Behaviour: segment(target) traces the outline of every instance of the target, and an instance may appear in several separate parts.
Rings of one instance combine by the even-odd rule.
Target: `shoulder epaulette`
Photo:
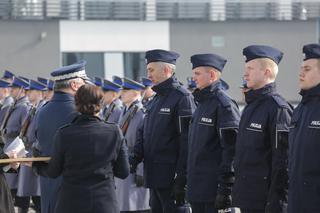
[[[218,89],[216,93],[218,99],[223,107],[227,107],[231,106],[231,102],[232,100],[223,90],[219,89]]]
[[[181,85],[176,85],[175,87],[177,91],[181,93],[186,96],[191,94],[186,88]]]
[[[279,107],[283,108],[292,109],[291,105],[282,97],[280,95],[276,94],[277,95],[272,95],[272,98]]]

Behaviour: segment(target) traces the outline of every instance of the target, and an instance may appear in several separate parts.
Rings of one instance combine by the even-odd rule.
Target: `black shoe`
[[[18,213],[28,213],[28,208],[18,208]]]

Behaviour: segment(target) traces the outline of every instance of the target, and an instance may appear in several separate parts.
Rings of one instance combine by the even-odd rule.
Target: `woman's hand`
[[[10,167],[13,169],[17,170],[19,168],[20,164],[21,163],[15,162],[11,163],[10,162]],[[10,152],[12,153],[5,153],[10,157],[8,158],[13,159],[17,158],[17,154],[14,152]]]

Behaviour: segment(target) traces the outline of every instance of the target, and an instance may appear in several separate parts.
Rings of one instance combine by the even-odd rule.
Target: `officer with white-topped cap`
[[[54,94],[51,100],[41,108],[37,117],[36,128],[36,135],[39,142],[37,148],[38,154],[45,156],[51,156],[53,145],[53,139],[56,132],[60,127],[72,121],[78,113],[75,111],[74,96],[77,90],[89,80],[86,74],[85,68],[86,62],[81,60],[80,62],[54,70],[51,74],[52,77],[55,82],[54,90]],[[57,193],[61,182],[61,176],[55,179],[51,179],[46,177],[40,177],[41,191],[41,213],[50,213],[54,212],[57,197]]]

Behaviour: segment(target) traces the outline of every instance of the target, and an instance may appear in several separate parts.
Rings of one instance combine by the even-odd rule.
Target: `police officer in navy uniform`
[[[240,207],[242,213],[278,213],[282,212],[286,201],[287,179],[287,160],[288,134],[290,119],[292,112],[291,108],[284,98],[277,93],[276,88],[275,81],[278,71],[278,65],[282,58],[283,54],[280,50],[269,46],[259,45],[252,45],[243,49],[243,54],[246,59],[244,78],[249,91],[245,92],[245,100],[247,104],[243,112],[241,117],[236,145],[235,164],[235,182],[232,195],[233,199],[233,205]]]
[[[37,149],[34,154],[38,155],[39,153],[43,156],[51,156],[54,142],[53,139],[56,132],[60,127],[72,121],[78,113],[75,111],[74,96],[79,87],[85,84],[88,79],[85,70],[86,61],[80,61],[80,62],[67,66],[63,67],[52,72],[51,75],[55,81],[54,94],[51,100],[41,108],[38,114],[36,124],[36,136],[39,143],[37,145]],[[54,179],[44,177],[40,177],[41,195],[41,213],[52,213],[54,210],[56,202],[58,190],[61,183],[61,177]]]
[[[225,209],[231,207],[231,191],[234,180],[233,160],[240,116],[237,104],[221,89],[221,84],[220,77],[227,60],[218,55],[212,54],[198,54],[191,57],[191,62],[193,65],[193,80],[195,81],[197,88],[193,93],[194,97],[198,104],[197,108],[192,117],[192,121],[190,127],[189,143],[188,147],[187,194],[192,207],[192,212],[197,213],[211,213],[218,212],[219,209]]]
[[[288,213],[314,212],[320,212],[320,193],[319,189],[320,185],[320,169],[319,165],[320,159],[319,153],[320,147],[319,141],[320,135],[320,114],[319,110],[320,104],[320,44],[308,44],[303,47],[304,58],[299,76],[299,85],[301,89],[300,94],[303,97],[301,101],[294,111],[291,122],[289,136],[289,184],[290,184],[288,196],[289,200],[288,205]]]
[[[120,126],[123,131],[124,137],[125,137],[129,152],[129,156],[132,153],[137,139],[137,134],[138,128],[143,124],[144,115],[143,106],[141,102],[141,91],[143,91],[145,87],[141,84],[131,79],[127,78],[123,78],[123,84],[121,92],[122,101],[125,107],[125,109],[122,114],[120,118]],[[116,188],[116,192],[119,204],[120,210],[123,213],[134,212],[138,213],[147,212],[150,210],[149,202],[150,196],[149,189],[143,188],[143,163],[139,164],[135,174],[130,174],[126,179],[122,180],[115,178]]]
[[[123,109],[123,105],[121,100],[118,98],[120,97],[121,85],[115,83],[108,80],[104,80],[102,85],[101,86],[102,90],[104,94],[103,103],[103,107],[100,113],[100,117],[104,120],[110,122],[119,123],[119,120]]]
[[[152,88],[156,93],[156,95],[147,108],[143,129],[139,135],[135,149],[134,154],[130,159],[131,165],[131,172],[134,172],[136,167],[140,162],[144,161],[144,168],[145,186],[150,189],[151,196],[150,205],[153,213],[170,213],[175,211],[176,205],[184,204],[185,194],[188,133],[188,128],[191,117],[195,107],[192,95],[186,88],[182,86],[174,75],[176,60],[180,55],[172,51],[158,50],[151,50],[146,52],[146,56],[148,77],[155,84]]]

